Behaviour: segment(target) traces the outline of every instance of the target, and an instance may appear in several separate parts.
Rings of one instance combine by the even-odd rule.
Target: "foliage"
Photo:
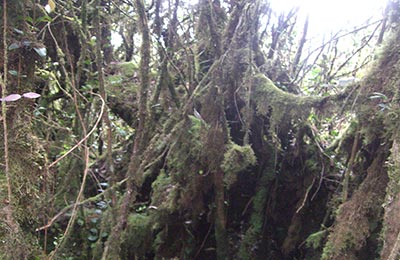
[[[142,1],[77,0],[33,2],[3,0],[1,77],[3,134],[0,139],[1,149],[0,202],[0,259],[314,259],[322,255],[323,259],[366,258],[382,249],[382,256],[397,254],[396,243],[400,227],[394,222],[400,215],[390,203],[399,201],[398,159],[399,101],[398,78],[400,38],[396,19],[389,27],[389,11],[382,21],[339,32],[317,46],[316,40],[308,40],[308,19],[301,26],[297,9],[277,15],[262,1],[201,1],[194,5],[184,1]],[[393,35],[381,53],[374,56],[374,50],[380,46],[390,27]],[[382,247],[378,237],[379,233],[384,241]],[[119,37],[120,44],[113,43]]]

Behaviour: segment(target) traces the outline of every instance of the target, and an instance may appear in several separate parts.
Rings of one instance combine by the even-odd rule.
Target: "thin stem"
[[[6,103],[3,98],[6,97],[7,93],[6,85],[7,85],[8,61],[7,37],[7,1],[5,0],[3,2],[3,55],[4,59],[3,66],[3,78],[1,83],[2,91],[2,95],[3,99],[2,104],[3,129],[4,141],[4,155],[5,173],[7,182],[8,202],[11,207],[12,205],[12,193],[10,172],[9,161],[8,137],[7,122],[7,110]],[[12,220],[12,212],[10,209],[7,213],[7,220],[10,221]]]

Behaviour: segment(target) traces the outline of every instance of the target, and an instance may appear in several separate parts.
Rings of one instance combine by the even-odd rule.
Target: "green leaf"
[[[33,23],[33,18],[29,16],[26,16],[24,17],[27,22]]]
[[[369,96],[369,99],[376,99],[378,98],[387,99],[387,96],[385,94],[377,92],[373,92],[371,96]]]
[[[19,34],[24,35],[24,32],[16,28],[13,28],[14,32],[18,33]]]
[[[52,20],[53,19],[49,16],[45,15],[46,16],[42,16],[36,19],[36,23],[45,22],[51,22]]]
[[[77,223],[79,226],[83,226],[84,224],[84,220],[83,220],[79,218],[77,221]]]
[[[373,99],[382,98],[382,96],[373,95],[375,96],[370,96],[369,99]]]
[[[18,72],[15,70],[10,70],[8,71],[9,73],[10,74],[14,76],[18,76]]]
[[[89,235],[88,238],[89,241],[94,242],[98,239],[98,236],[96,235]]]
[[[41,47],[43,48],[34,48],[34,50],[40,55],[38,56],[45,57],[46,57],[47,53],[47,51],[45,47]]]
[[[337,130],[332,130],[330,133],[331,135],[336,137],[339,136],[339,131]]]

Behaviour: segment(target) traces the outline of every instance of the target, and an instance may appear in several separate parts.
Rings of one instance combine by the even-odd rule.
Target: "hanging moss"
[[[244,170],[248,167],[254,165],[256,162],[256,158],[253,150],[250,145],[241,146],[233,143],[228,145],[228,148],[224,155],[224,159],[221,165],[221,167],[224,172],[224,183],[228,188],[236,182],[237,176],[238,173]]]
[[[312,107],[316,106],[323,99],[319,97],[312,97],[300,96],[285,92],[280,89],[270,80],[262,74],[254,75],[253,84],[253,89],[254,89],[252,97],[256,105],[257,112],[262,115],[267,116],[272,109],[271,125],[274,127],[278,125],[282,122],[289,122],[294,119],[296,120],[303,119],[307,117]]]

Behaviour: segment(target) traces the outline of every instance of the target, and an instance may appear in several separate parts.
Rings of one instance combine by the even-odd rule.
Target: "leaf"
[[[37,93],[33,92],[28,92],[21,95],[25,98],[34,99],[35,99],[40,97],[41,95]]]
[[[79,218],[77,221],[77,223],[79,226],[83,226],[85,223],[83,222],[85,221]]]
[[[8,48],[8,50],[12,50],[20,48],[20,44],[18,43],[12,43]]]
[[[104,201],[100,201],[95,204],[101,209],[106,209],[107,207],[107,203]]]
[[[382,98],[382,96],[374,95],[372,96],[370,96],[369,99],[375,99]]]
[[[24,17],[25,21],[29,22],[29,23],[33,24],[33,18],[29,16],[25,16],[27,17]]]
[[[18,76],[18,72],[15,70],[10,70],[8,71],[9,73],[10,74],[14,76]]]
[[[14,31],[19,34],[24,35],[24,32],[16,28],[13,28]]]
[[[39,17],[34,21],[37,23],[46,22],[44,23],[48,22],[52,22],[52,18],[50,16],[46,15]]]
[[[381,98],[386,100],[387,98],[387,96],[385,94],[377,92],[373,92],[371,96],[368,98],[373,99]]]
[[[101,182],[100,185],[104,188],[106,188],[110,185],[106,182]]]
[[[88,238],[89,241],[94,242],[98,239],[98,236],[96,235],[89,235]]]
[[[12,94],[7,96],[3,99],[4,98],[0,98],[0,101],[3,101],[10,102],[19,100],[22,96],[18,94]]]
[[[45,47],[41,47],[43,48],[34,48],[34,50],[40,55],[38,56],[45,57],[46,57],[47,53],[47,51]]]

